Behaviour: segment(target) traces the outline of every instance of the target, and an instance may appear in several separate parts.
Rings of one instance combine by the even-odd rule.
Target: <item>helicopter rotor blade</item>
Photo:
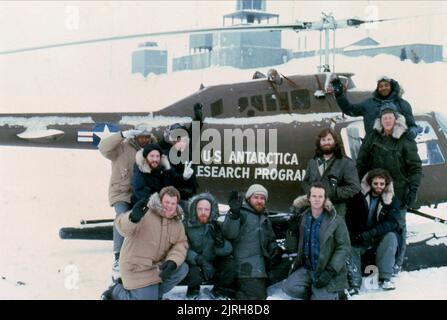
[[[272,31],[291,30],[296,32],[321,30],[326,28],[335,29],[353,27],[357,27],[363,24],[407,19],[426,16],[428,15],[372,20],[363,20],[355,18],[337,20],[331,14],[324,17],[321,21],[307,22],[298,21],[294,23],[271,25],[245,25],[225,27],[216,27],[193,29],[156,32],[117,36],[86,40],[68,42],[46,45],[24,48],[15,49],[0,51],[0,55],[5,55],[30,51],[34,51],[53,48],[79,45],[104,42],[140,38],[151,37],[182,35],[188,34],[190,35],[217,32],[221,33],[243,31],[257,31],[268,30]]]
[[[94,43],[122,40],[149,37],[168,36],[190,34],[190,35],[197,34],[202,34],[216,32],[225,33],[225,32],[248,31],[255,31],[268,30],[272,31],[289,29],[298,31],[307,29],[306,25],[299,24],[294,23],[294,24],[263,25],[252,25],[228,27],[219,27],[183,30],[158,32],[138,34],[119,36],[110,37],[87,40],[61,43],[55,44],[9,50],[4,51],[0,51],[0,55],[4,55],[23,52],[62,47]]]

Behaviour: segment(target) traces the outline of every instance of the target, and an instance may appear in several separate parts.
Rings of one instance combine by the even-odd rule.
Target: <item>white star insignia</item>
[[[93,134],[100,138],[101,141],[102,139],[107,137],[114,133],[115,132],[111,132],[108,126],[109,125],[105,125],[103,131],[101,132],[97,131],[99,132],[93,132]]]

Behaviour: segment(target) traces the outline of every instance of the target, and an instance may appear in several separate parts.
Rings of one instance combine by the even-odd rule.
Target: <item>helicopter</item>
[[[202,87],[192,94],[157,111],[152,112],[72,113],[0,114],[0,145],[60,148],[96,149],[100,140],[112,133],[134,128],[141,123],[148,123],[156,136],[162,137],[165,130],[170,124],[191,122],[195,103],[202,103],[205,120],[197,134],[196,145],[198,152],[196,173],[200,192],[209,191],[222,203],[226,203],[229,192],[234,189],[245,190],[254,182],[262,184],[269,192],[268,206],[279,239],[287,222],[289,207],[295,197],[303,193],[301,182],[304,177],[308,160],[314,156],[314,141],[321,129],[331,126],[342,139],[346,155],[355,160],[365,134],[362,119],[343,116],[331,91],[331,80],[338,77],[347,89],[346,94],[351,103],[357,103],[369,97],[371,92],[357,90],[353,79],[354,73],[331,72],[329,65],[328,39],[324,52],[325,62],[320,67],[321,72],[309,75],[284,75],[271,68],[266,74],[258,73],[246,81]],[[440,114],[431,112],[415,116],[416,123],[424,129],[416,140],[423,165],[424,178],[418,191],[417,207],[440,204],[447,201],[447,185],[434,183],[427,177],[434,177],[441,182],[447,179],[446,161],[447,149],[447,120]],[[356,27],[362,24],[386,20],[367,21],[358,19],[336,20],[327,15],[319,22],[302,22],[286,25],[246,26],[226,27],[224,32],[291,29],[297,31],[318,30],[328,35],[329,31],[344,27]],[[111,239],[111,221],[91,220],[82,222],[83,228],[62,228],[61,238],[102,239]],[[129,37],[143,37],[176,34],[190,34],[222,31],[222,27],[175,32],[134,35]],[[0,54],[16,54],[24,51],[48,49],[53,47],[85,44],[81,42],[12,50]],[[415,213],[446,223],[443,219],[436,218],[414,209]],[[419,245],[417,257],[429,246]],[[125,37],[113,37],[96,41],[107,41],[118,40]],[[221,148],[210,148],[211,144],[219,140]],[[437,261],[431,264],[447,265],[446,261]],[[413,254],[410,248],[407,255]],[[434,250],[444,249],[437,246]]]

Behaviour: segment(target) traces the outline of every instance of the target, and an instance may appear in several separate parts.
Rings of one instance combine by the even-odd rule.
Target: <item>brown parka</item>
[[[118,216],[115,220],[115,224],[119,233],[125,237],[120,256],[120,269],[124,288],[128,290],[141,288],[161,282],[159,266],[165,261],[172,260],[179,266],[185,261],[188,248],[188,244],[187,239],[182,221],[183,215],[183,211],[178,205],[176,215],[172,218],[161,217],[162,207],[158,193],[154,193],[150,198],[148,202],[148,211],[138,223],[131,222],[129,218],[131,211]]]

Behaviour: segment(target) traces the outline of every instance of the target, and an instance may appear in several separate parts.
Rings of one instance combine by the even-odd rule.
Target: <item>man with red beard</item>
[[[355,162],[342,154],[342,144],[339,138],[332,129],[326,128],[319,133],[316,142],[316,147],[315,156],[308,163],[305,176],[303,180],[303,192],[308,193],[310,186],[314,183],[318,182],[323,184],[326,188],[328,192],[328,197],[334,205],[338,215],[344,217],[346,213],[346,201],[356,195],[360,190],[360,184],[356,167]]]

